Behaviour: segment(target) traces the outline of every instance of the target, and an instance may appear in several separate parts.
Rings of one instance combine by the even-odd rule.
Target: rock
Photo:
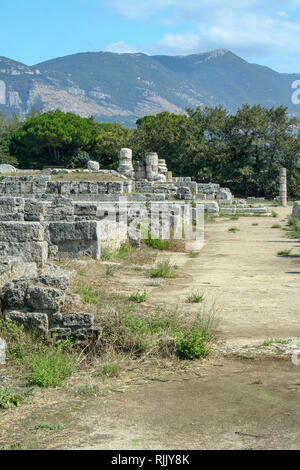
[[[4,339],[0,338],[0,365],[5,365],[6,361],[6,352],[7,348],[6,341]]]
[[[64,295],[62,291],[58,289],[46,287],[34,286],[30,286],[27,290],[25,301],[26,301],[26,306],[37,311],[50,311],[57,312],[62,304],[64,299]]]
[[[36,278],[36,282],[43,284],[49,287],[52,287],[58,289],[64,290],[68,289],[70,282],[69,277],[63,274],[57,275],[42,274]]]
[[[300,201],[295,201],[293,205],[292,216],[295,217],[297,217],[300,221]]]
[[[91,314],[83,313],[79,313],[77,314],[73,314],[65,315],[63,318],[63,325],[66,327],[89,327],[93,325],[94,319],[93,315]]]
[[[91,171],[98,171],[100,169],[100,165],[99,162],[90,160],[91,161],[88,161],[87,165],[87,169]]]
[[[47,314],[43,313],[31,312],[26,312],[15,310],[11,311],[4,311],[4,315],[5,321],[10,320],[14,322],[19,326],[23,326],[25,330],[32,330],[39,334],[46,335],[48,332],[48,318]]]
[[[17,171],[15,167],[11,165],[7,164],[0,164],[0,173],[10,173],[15,172]]]
[[[29,283],[22,280],[13,280],[15,281],[5,284],[3,289],[4,291],[2,297],[2,306],[4,309],[8,309],[22,307],[24,306],[24,301],[28,284]]]
[[[153,181],[156,182],[164,182],[162,183],[166,182],[166,176],[163,174],[157,174],[153,176]]]

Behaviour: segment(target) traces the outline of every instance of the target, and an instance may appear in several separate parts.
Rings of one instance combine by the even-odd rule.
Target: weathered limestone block
[[[293,205],[292,216],[295,217],[297,217],[300,221],[300,201],[295,201]]]
[[[132,178],[133,176],[132,154],[132,150],[127,148],[122,148],[120,151],[120,161],[118,169],[118,172],[122,175],[126,177]]]
[[[39,334],[44,335],[48,334],[48,326],[49,328],[48,318],[47,314],[38,312],[26,312],[15,310],[10,311],[4,311],[4,317],[5,321],[10,320],[14,322],[20,326],[23,326],[25,330],[30,330],[34,331]]]
[[[204,210],[208,212],[207,213],[213,216],[219,216],[219,206],[217,202],[211,201],[207,201],[205,200],[201,202],[204,204]]]
[[[26,242],[22,243],[12,242],[12,243],[0,241],[0,258],[6,256],[19,257],[23,258],[26,262],[35,263],[41,267],[46,263],[48,256],[48,242]],[[30,223],[26,223],[27,226]]]
[[[100,165],[99,162],[90,160],[90,161],[87,162],[87,169],[91,171],[98,171],[100,169]]]
[[[98,193],[100,194],[104,194],[108,192],[108,182],[104,182],[105,181],[101,182],[98,182]]]
[[[141,161],[136,161],[134,165],[134,174],[135,180],[147,179],[146,178],[146,169],[145,162]]]
[[[218,192],[217,193],[217,199],[226,200],[230,201],[231,199],[232,201],[232,195],[229,189],[224,188],[220,188]]]
[[[123,182],[119,182],[115,181],[116,182],[109,182],[108,185],[108,192],[111,194],[122,194],[123,192],[124,183]]]
[[[186,186],[182,186],[178,188],[176,193],[176,197],[181,200],[193,200],[193,196],[190,188]]]
[[[22,280],[23,279],[18,279],[4,285],[2,297],[2,309],[11,309],[20,307],[24,307],[24,301],[28,285],[28,281]]]
[[[166,176],[163,174],[157,174],[153,176],[153,181],[156,182],[162,182],[162,183],[166,182]]]
[[[51,221],[67,221],[71,222],[74,221],[74,205],[72,200],[62,197],[58,197],[53,199],[52,203],[47,208],[46,220]]]
[[[15,172],[17,171],[15,167],[11,165],[7,164],[0,164],[0,172],[1,174],[6,173],[10,173]]]
[[[25,199],[24,212],[24,220],[27,221],[43,221],[45,216],[46,212],[47,205],[43,202],[32,199]]]
[[[0,365],[5,365],[6,361],[6,355],[7,345],[5,340],[1,338],[0,339]]]
[[[77,314],[73,314],[65,315],[63,318],[63,323],[64,327],[90,327],[94,324],[94,319],[93,315],[86,313],[79,313]]]
[[[61,338],[63,337],[67,337],[72,335],[72,331],[71,328],[67,328],[57,327],[55,328],[51,328],[49,331],[50,334],[54,336],[54,335]]]
[[[100,222],[94,221],[82,221],[78,222],[50,222],[49,227],[50,243],[58,247],[58,253],[74,257],[89,256],[95,259],[100,259],[101,251],[101,227]]]
[[[37,285],[35,286],[29,286],[27,289],[25,300],[28,307],[34,310],[39,311],[52,311],[57,312],[63,303],[64,299],[64,294],[60,289],[56,289],[51,287],[42,287]]]
[[[24,210],[24,199],[22,198],[8,197],[0,197],[0,214],[4,215],[8,213],[22,213]]]
[[[24,221],[24,215],[20,213],[8,213],[6,214],[0,214],[0,222],[4,222],[11,221],[20,222]]]
[[[42,274],[38,276],[37,275],[35,282],[57,289],[60,289],[64,291],[67,290],[70,284],[69,276],[62,274],[51,275],[47,274]]]
[[[146,154],[146,175],[147,179],[151,181],[153,178],[158,172],[158,157],[157,153],[153,152],[150,152]]]
[[[0,222],[0,242],[16,242],[18,243],[35,241],[33,242],[42,242],[44,238],[44,230],[42,225],[36,222]]]

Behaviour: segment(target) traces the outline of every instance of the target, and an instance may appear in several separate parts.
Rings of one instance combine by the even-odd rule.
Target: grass
[[[165,250],[169,249],[170,245],[170,241],[166,240],[148,238],[148,239],[145,240],[145,243],[155,249],[161,250]]]
[[[153,278],[176,278],[177,276],[176,270],[176,266],[171,264],[170,259],[166,259],[168,260],[164,260],[158,261],[158,262],[156,266],[150,270],[150,276]]]
[[[258,226],[260,224],[256,223],[252,223],[252,226]]]
[[[291,231],[289,231],[288,236],[292,238],[300,238],[300,222],[297,217],[290,217],[288,221],[288,224],[291,229]]]
[[[11,363],[21,367],[27,386],[50,387],[56,387],[61,385],[65,379],[69,378],[75,369],[77,356],[73,350],[73,345],[70,339],[66,340],[57,340],[54,338],[48,340],[37,337],[31,332],[25,332],[23,327],[16,324],[10,321],[4,322],[0,319],[0,336],[6,340],[8,347],[8,361]]]
[[[279,224],[273,224],[271,228],[274,229],[280,229],[281,227],[281,225]]]
[[[51,387],[56,387],[61,386],[65,379],[69,378],[75,370],[75,357],[60,348],[57,348],[53,350],[46,348],[44,354],[38,352],[32,354],[26,365],[26,372],[25,377],[28,385],[35,385],[42,388]]]
[[[272,210],[271,213],[272,217],[275,218],[279,215],[278,214],[276,211]]]
[[[102,330],[101,343],[99,346],[102,350],[103,355],[106,352],[121,354],[125,353],[137,357],[145,355],[160,356],[178,356],[183,357],[183,352],[185,341],[191,342],[200,340],[206,344],[213,336],[216,321],[212,311],[207,314],[204,309],[187,317],[176,309],[173,311],[161,308],[155,311],[146,313],[134,307],[129,306],[118,311],[111,311],[106,314],[101,316],[100,323]],[[199,338],[195,340],[194,335]]]
[[[85,397],[98,397],[101,393],[101,392],[98,386],[94,385],[90,385],[86,384],[87,385],[81,385],[76,388],[75,389],[74,391],[75,395]]]
[[[120,368],[118,364],[111,364],[107,363],[109,364],[105,364],[100,368],[99,375],[102,377],[118,377],[120,374]]]
[[[200,254],[200,252],[198,251],[192,251],[190,252],[189,253],[189,257],[191,258],[195,258],[199,256]]]
[[[264,347],[271,346],[269,345],[276,344],[281,344],[286,345],[291,343],[292,341],[291,339],[287,339],[273,338],[269,338],[264,341],[261,346]]]
[[[152,287],[162,287],[163,285],[163,283],[158,281],[150,281],[144,284],[147,286]]]
[[[292,249],[286,249],[284,250],[278,251],[277,254],[279,256],[286,257],[290,255],[291,255],[292,251]]]
[[[199,303],[203,302],[204,298],[204,297],[203,293],[200,293],[200,292],[196,290],[197,291],[192,291],[192,293],[187,297],[186,301],[189,303]]]
[[[139,289],[138,291],[137,291],[133,293],[129,296],[129,300],[134,302],[141,303],[146,302],[147,298],[147,292],[145,290],[142,292],[141,293]]]
[[[241,230],[235,227],[233,227],[227,230],[232,233],[235,233]]]
[[[112,259],[114,255],[114,251],[111,248],[107,247],[103,247],[101,250],[101,259],[105,261],[111,260]]]

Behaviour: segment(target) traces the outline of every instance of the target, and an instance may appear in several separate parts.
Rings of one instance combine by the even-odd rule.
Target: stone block
[[[33,310],[40,311],[52,311],[57,312],[62,304],[64,300],[64,296],[63,292],[59,289],[48,287],[43,287],[36,285],[27,287],[26,297],[25,298],[26,306]]]
[[[4,311],[4,317],[5,321],[10,320],[14,322],[19,326],[23,326],[25,330],[36,331],[37,334],[46,335],[48,332],[48,318],[47,314],[38,312],[39,313],[33,312],[27,312],[15,310],[10,311]]]
[[[36,222],[0,222],[0,241],[12,243],[13,242],[19,243],[24,242],[42,242],[44,238],[44,230],[42,225]]]
[[[65,315],[63,318],[63,323],[64,327],[83,327],[87,328],[92,326],[94,322],[94,317],[92,314],[84,313],[79,313],[77,314],[73,314]]]

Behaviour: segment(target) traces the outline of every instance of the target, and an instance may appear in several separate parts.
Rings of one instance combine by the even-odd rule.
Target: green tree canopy
[[[16,130],[11,140],[10,147],[10,151],[19,161],[22,168],[41,168],[46,165],[69,166],[72,159],[80,150],[84,150],[88,152],[94,149],[96,137],[96,124],[92,118],[83,118],[71,113],[66,113],[58,110],[36,115],[35,115],[24,122],[22,126]]]

